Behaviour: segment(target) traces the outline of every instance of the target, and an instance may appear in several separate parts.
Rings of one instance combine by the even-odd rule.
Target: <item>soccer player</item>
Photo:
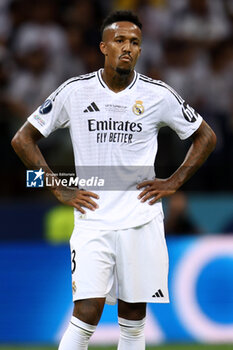
[[[72,281],[74,308],[71,320],[59,346],[59,350],[76,350],[87,349],[89,339],[95,330],[101,316],[105,302],[112,304],[118,302],[118,312],[120,331],[118,350],[140,350],[145,349],[144,329],[146,313],[146,303],[169,303],[167,283],[168,267],[168,259],[163,226],[163,216],[161,198],[175,193],[195,172],[203,163],[215,147],[216,137],[212,130],[197,112],[192,108],[170,87],[161,81],[153,80],[136,72],[134,68],[141,52],[142,26],[137,16],[130,12],[119,11],[111,14],[105,19],[102,28],[102,40],[99,47],[105,57],[104,68],[92,73],[70,79],[58,88],[28,119],[12,140],[12,144],[16,152],[29,169],[41,169],[51,176],[52,172],[49,168],[37,145],[37,141],[59,128],[69,127],[73,146],[76,166],[113,166],[117,169],[121,167],[128,167],[129,173],[136,169],[135,182],[130,185],[135,190],[93,191],[70,188],[59,185],[49,188],[59,201],[75,208],[75,225],[71,240]],[[141,171],[147,167],[152,169],[157,150],[157,136],[160,128],[166,125],[173,129],[182,140],[191,137],[192,143],[182,164],[169,178],[144,177]]]

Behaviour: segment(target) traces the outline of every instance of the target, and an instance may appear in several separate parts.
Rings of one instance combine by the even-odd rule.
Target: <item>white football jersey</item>
[[[85,208],[85,216],[75,209],[75,225],[101,229],[121,229],[138,226],[150,221],[162,211],[161,200],[151,206],[148,202],[142,203],[137,197],[140,191],[136,189],[137,183],[155,178],[154,163],[157,151],[157,137],[159,130],[162,126],[168,126],[174,130],[181,139],[186,139],[196,131],[202,122],[201,116],[191,107],[170,87],[163,82],[151,79],[135,72],[133,81],[127,88],[117,93],[109,89],[102,78],[102,70],[70,79],[62,84],[27,120],[46,137],[52,132],[59,128],[69,127],[73,146],[77,176],[82,179],[86,179],[86,186],[81,183],[81,187],[99,194],[98,204],[99,208],[94,211]],[[95,187],[88,187],[88,182]]]

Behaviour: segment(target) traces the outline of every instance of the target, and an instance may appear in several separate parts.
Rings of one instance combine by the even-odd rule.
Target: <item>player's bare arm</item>
[[[163,197],[172,195],[195,173],[206,160],[210,154],[214,150],[216,143],[216,135],[210,127],[204,120],[198,129],[192,136],[192,143],[189,149],[183,162],[180,166],[169,178],[165,179],[157,179],[140,183],[137,187],[139,189],[146,188],[139,194],[138,198],[143,202],[150,200],[149,204],[154,204],[158,200]]]
[[[56,177],[51,170],[45,160],[37,144],[37,143],[43,136],[39,131],[28,122],[26,122],[16,134],[12,140],[11,144],[15,151],[19,157],[23,162],[27,168],[32,169],[38,169],[42,168],[45,173],[45,176],[51,176]],[[71,188],[60,185],[58,186],[54,185],[54,186],[49,187],[50,190],[61,203],[74,207],[79,211],[85,215],[85,211],[83,207],[89,208],[91,210],[95,210],[99,206],[92,198],[99,199],[98,195],[92,192],[88,191],[80,190],[75,188]]]

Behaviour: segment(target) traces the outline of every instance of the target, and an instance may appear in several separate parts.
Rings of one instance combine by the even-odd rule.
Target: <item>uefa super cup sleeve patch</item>
[[[52,101],[49,99],[48,99],[40,106],[39,110],[40,114],[48,114],[52,109],[52,105],[53,107]]]

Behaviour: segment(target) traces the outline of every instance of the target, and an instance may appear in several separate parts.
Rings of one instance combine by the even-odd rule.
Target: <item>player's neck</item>
[[[104,69],[102,73],[102,77],[107,86],[113,91],[117,93],[125,89],[132,81],[134,77],[134,70],[133,70],[126,74],[123,74],[111,69],[104,67]]]

